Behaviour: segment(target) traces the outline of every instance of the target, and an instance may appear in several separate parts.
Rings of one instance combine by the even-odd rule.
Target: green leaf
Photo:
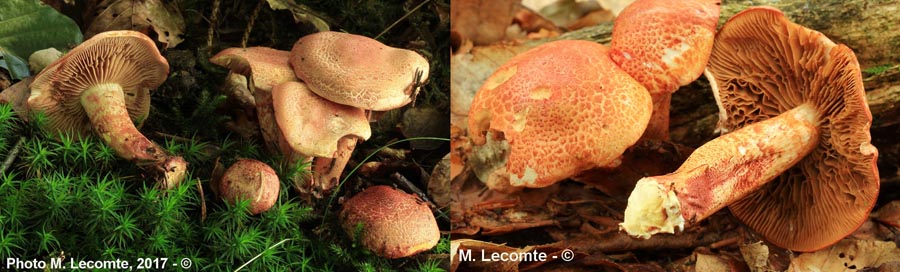
[[[329,31],[330,27],[321,15],[304,5],[296,3],[295,0],[267,0],[268,3],[273,10],[289,10],[294,17],[295,22],[305,21],[313,25],[319,32]]]
[[[8,70],[14,79],[20,79],[29,75],[27,59],[34,51],[52,47],[62,51],[70,45],[79,44],[83,39],[82,33],[74,21],[50,7],[41,4],[39,0],[5,0],[0,2],[0,67]]]

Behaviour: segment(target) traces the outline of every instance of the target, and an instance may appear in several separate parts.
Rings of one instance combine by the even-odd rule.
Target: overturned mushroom
[[[658,232],[672,232],[685,224],[694,224],[727,205],[734,215],[774,244],[795,251],[814,251],[833,244],[853,231],[865,221],[876,200],[879,188],[879,179],[876,166],[877,150],[870,143],[869,127],[872,118],[867,105],[859,67],[854,53],[847,46],[835,44],[822,34],[790,22],[779,10],[769,7],[754,7],[741,12],[729,19],[719,32],[710,58],[708,75],[721,111],[720,126],[725,131],[735,130],[699,147],[676,172],[668,175],[641,179],[629,199],[622,228],[633,236],[646,237]]]
[[[179,157],[167,155],[163,149],[143,136],[138,130],[149,113],[150,101],[149,90],[157,87],[164,82],[168,73],[168,63],[160,54],[153,42],[142,33],[131,31],[111,31],[99,34],[81,44],[61,58],[52,63],[34,78],[30,86],[31,92],[27,102],[30,113],[43,113],[47,121],[42,127],[53,137],[68,133],[80,138],[88,137],[93,129],[121,158],[134,161],[141,166],[147,168],[169,189],[184,178],[187,163]]]
[[[295,43],[291,52],[291,64],[298,78],[302,79],[314,93],[336,103],[353,106],[358,108],[377,111],[384,111],[401,107],[414,100],[420,86],[429,76],[429,63],[424,57],[410,50],[390,47],[368,37],[340,32],[320,32],[302,37]]]
[[[469,135],[476,146],[495,146],[502,150],[487,152],[504,156],[499,166],[481,170],[481,177],[490,187],[503,190],[507,187],[545,187],[585,170],[595,167],[616,166],[625,149],[638,141],[649,120],[652,106],[650,97],[645,88],[618,67],[609,57],[607,47],[589,41],[557,41],[544,44],[512,58],[490,76],[475,96],[468,117]],[[477,164],[473,158],[469,163]]]

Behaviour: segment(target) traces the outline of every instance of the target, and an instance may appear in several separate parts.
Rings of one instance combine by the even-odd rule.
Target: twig
[[[180,136],[169,134],[161,132],[155,132],[155,134],[161,137],[168,138],[178,141],[185,142],[192,142],[193,140],[189,138],[187,138]]]
[[[726,238],[719,241],[715,242],[710,245],[710,248],[715,249],[717,249],[736,244],[741,238],[740,236],[733,236],[735,237]]]
[[[241,46],[242,48],[246,48],[250,33],[251,33],[256,20],[262,6],[263,0],[259,0],[257,4],[252,13],[248,23],[247,28],[246,28],[241,41]]]
[[[400,184],[405,189],[409,190],[413,192],[426,202],[427,202],[429,206],[433,208],[437,207],[427,196],[423,191],[416,186],[404,176],[399,173],[395,172],[396,173],[391,174],[391,179],[392,178]]]
[[[197,187],[199,191],[200,196],[201,208],[201,224],[205,222],[205,220],[207,217],[207,208],[205,196],[202,185],[200,179],[196,179],[197,181]]]
[[[245,267],[253,262],[257,259],[264,253],[267,251],[272,249],[288,241],[293,240],[289,238],[282,240],[275,244],[269,247],[255,256],[250,260],[234,270],[236,272],[241,270]]]
[[[376,36],[372,39],[377,39],[399,23],[401,21],[402,21],[415,12],[427,3],[431,1],[429,0],[425,0],[427,1],[424,1],[397,20],[389,26]]]
[[[215,0],[213,3],[212,14],[210,20],[210,25],[208,30],[207,43],[207,53],[211,55],[213,42],[215,29],[216,29],[220,4],[221,0]]]
[[[25,137],[20,137],[19,139],[14,146],[7,157],[2,166],[0,166],[0,175],[4,175],[6,168],[7,170],[16,158],[25,140]]]
[[[364,158],[361,163],[357,164],[341,181],[335,188],[332,192],[326,207],[330,207],[334,200],[338,195],[340,190],[343,185],[350,177],[354,173],[363,165],[371,159],[372,157],[385,148],[387,148],[395,144],[416,140],[433,140],[450,141],[450,138],[426,137],[413,137],[392,142],[385,145],[377,149]],[[329,210],[326,208],[324,212],[323,212],[321,225],[325,225],[325,221],[327,217]],[[444,216],[443,212],[439,213]]]

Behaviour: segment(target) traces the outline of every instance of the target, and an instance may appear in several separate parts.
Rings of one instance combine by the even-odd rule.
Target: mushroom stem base
[[[683,223],[690,225],[698,222],[765,185],[798,162],[813,150],[818,143],[817,111],[812,105],[804,104],[770,119],[749,125],[713,140],[696,149],[680,168],[671,174],[641,179],[629,198],[624,220],[620,227],[633,236],[647,238],[656,233],[671,233]]]
[[[111,83],[105,83],[92,86],[83,92],[81,96],[81,103],[91,122],[96,133],[115,151],[118,156],[127,160],[136,161],[141,165],[148,166],[159,172],[165,183],[165,187],[169,187],[181,181],[169,179],[182,179],[186,170],[186,163],[179,157],[171,158],[164,153],[163,149],[148,139],[138,131],[128,113],[123,90],[119,84]]]

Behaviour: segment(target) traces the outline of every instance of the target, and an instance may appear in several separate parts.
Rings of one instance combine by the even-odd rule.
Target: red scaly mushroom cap
[[[696,79],[702,74],[707,62],[719,16],[720,0],[677,1],[663,0],[639,0],[626,7],[619,15],[615,22],[609,54],[613,61],[650,91],[651,95],[672,93],[680,86],[688,84]]]
[[[369,188],[345,201],[340,215],[342,227],[352,237],[356,232],[358,223],[362,225],[362,231],[360,239],[363,245],[378,255],[388,258],[399,258],[411,256],[434,247],[440,238],[440,231],[430,208],[416,196],[382,185]]]
[[[615,165],[625,149],[637,141],[649,121],[651,110],[651,100],[645,88],[623,71],[608,58],[607,47],[593,42],[567,40],[547,43],[512,58],[488,78],[473,100],[468,119],[469,134],[476,146],[487,143],[486,133],[491,132],[491,137],[504,139],[509,145],[506,169],[509,184],[518,187],[545,187],[589,168]]]
[[[835,44],[822,34],[790,22],[781,11],[770,7],[753,7],[739,13],[728,20],[717,35],[709,64],[709,76],[721,110],[720,127],[728,131],[771,118],[803,104],[811,105],[818,110],[818,144],[808,155],[791,168],[758,190],[729,206],[733,214],[774,244],[794,251],[813,251],[829,246],[854,231],[865,221],[875,202],[879,189],[879,177],[876,166],[877,150],[870,143],[869,129],[872,117],[867,104],[858,62],[852,50],[844,45]]]

